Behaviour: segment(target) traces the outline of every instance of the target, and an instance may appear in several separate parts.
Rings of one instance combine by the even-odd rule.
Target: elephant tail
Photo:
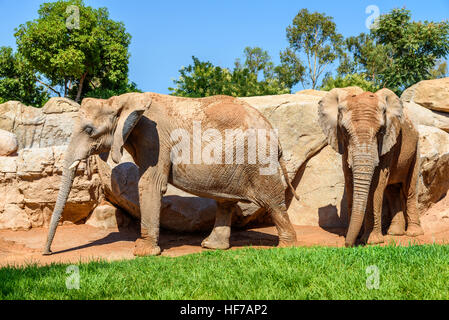
[[[299,200],[299,197],[296,192],[290,181],[286,167],[285,162],[282,156],[282,149],[279,142],[279,163],[285,180],[292,193],[296,199],[297,200]]]

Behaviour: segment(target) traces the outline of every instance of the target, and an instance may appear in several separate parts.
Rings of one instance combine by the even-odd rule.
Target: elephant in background
[[[388,185],[400,184],[400,192],[405,199],[406,207],[404,211],[405,217],[400,210],[394,214],[387,234],[416,236],[424,234],[420,224],[417,206],[419,163],[418,143],[419,137],[417,130],[412,123],[403,112],[403,105],[399,98],[391,91],[387,89],[382,89],[375,93],[364,92],[361,88],[332,89],[319,103],[319,122],[330,146],[342,155],[342,163],[345,179],[345,189],[348,201],[349,217],[349,225],[345,242],[346,246],[353,246],[364,224],[364,231],[361,241],[371,244],[383,243],[381,216],[384,191]],[[394,195],[387,195],[387,202],[391,203],[396,199],[390,199]]]
[[[266,209],[270,213],[277,228],[281,244],[293,244],[296,240],[296,234],[287,214],[285,199],[285,189],[279,166],[287,183],[296,197],[287,175],[278,137],[270,135],[274,130],[266,118],[257,110],[236,98],[225,96],[217,96],[197,99],[176,97],[151,93],[130,93],[104,100],[88,98],[83,100],[70,142],[65,155],[62,181],[53,213],[47,240],[43,254],[51,254],[50,248],[80,161],[94,154],[109,152],[114,162],[119,163],[124,148],[131,154],[140,171],[140,179],[138,184],[141,219],[141,237],[136,240],[134,254],[140,256],[161,254],[161,250],[158,245],[161,201],[169,183],[189,193],[217,200],[218,208],[214,229],[202,243],[203,247],[215,249],[228,249],[229,243],[232,208],[237,201],[251,202]],[[275,151],[276,169],[272,174],[260,174],[267,164],[260,161],[250,161],[249,139],[235,137],[235,147],[232,139],[231,150],[227,144],[224,150],[220,140],[228,130],[235,132],[253,130],[264,133],[270,149]],[[204,129],[205,139],[211,140],[206,149],[197,148],[204,137],[195,137],[195,128],[199,125]],[[247,157],[246,162],[235,161],[243,152]],[[215,155],[226,150],[226,161]],[[201,153],[205,159],[197,161]]]

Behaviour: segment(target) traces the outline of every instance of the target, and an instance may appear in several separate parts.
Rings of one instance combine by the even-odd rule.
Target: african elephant
[[[319,102],[319,122],[330,146],[342,155],[342,163],[345,179],[345,189],[348,201],[349,217],[349,225],[345,242],[346,246],[353,246],[364,223],[364,233],[361,240],[370,244],[383,243],[381,218],[382,204],[385,188],[389,185],[400,184],[400,190],[406,200],[405,218],[402,214],[395,214],[388,230],[388,234],[399,235],[405,234],[405,223],[407,223],[407,235],[414,236],[424,234],[420,224],[417,206],[417,189],[419,169],[418,138],[418,132],[403,110],[402,102],[393,92],[387,89],[380,90],[375,93],[365,92],[358,87],[350,89],[333,89]]]
[[[79,162],[91,155],[109,152],[114,162],[119,163],[124,148],[131,154],[140,171],[140,179],[138,184],[141,216],[141,237],[136,240],[134,254],[140,256],[161,254],[161,250],[158,245],[161,201],[169,183],[183,190],[202,197],[217,199],[218,207],[214,229],[202,243],[205,248],[225,249],[229,247],[231,216],[229,212],[237,201],[251,202],[267,209],[276,225],[281,244],[292,244],[297,238],[287,214],[285,200],[285,189],[279,169],[280,164],[286,182],[296,196],[288,178],[277,137],[271,125],[260,112],[236,98],[225,96],[217,96],[197,99],[176,97],[151,93],[130,93],[106,100],[87,98],[83,100],[70,142],[66,152],[62,180],[52,217],[44,254],[51,254],[50,248],[59,221],[70,191]],[[256,161],[252,141],[256,132],[260,158]],[[275,161],[275,170],[263,172],[274,163],[267,160],[267,140],[270,151],[271,160]],[[246,151],[248,161],[243,160]],[[223,161],[223,150],[227,160]],[[204,141],[209,143],[202,148]]]

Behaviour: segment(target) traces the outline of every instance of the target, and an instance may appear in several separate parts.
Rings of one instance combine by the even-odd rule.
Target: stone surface
[[[58,147],[21,149],[15,157],[0,157],[0,216],[0,228],[27,228],[27,226],[36,227],[44,226],[48,224],[55,204],[61,179],[64,153],[66,146]],[[89,158],[89,170],[87,170],[87,162],[82,162],[78,168],[76,177],[65,209],[62,218],[62,222],[67,221],[75,223],[83,222],[97,205],[102,195],[101,191],[101,184],[97,170],[97,166],[94,158]]]
[[[72,100],[67,98],[55,97],[53,97],[43,106],[42,111],[45,114],[55,114],[71,112],[76,112],[79,110],[80,106],[79,104]]]
[[[42,148],[68,144],[72,131],[74,121],[77,116],[78,104],[66,98],[52,98],[42,109],[31,107],[16,101],[10,101],[0,105],[0,128],[15,134],[17,138],[19,149],[28,148]]]
[[[404,91],[401,97],[402,100],[408,102],[414,102],[424,107],[432,110],[445,112],[449,112],[449,78],[441,78],[443,79],[425,80],[420,82],[412,86]]]
[[[17,138],[13,133],[0,129],[0,156],[6,156],[14,154],[18,149],[18,143]]]
[[[300,177],[299,183],[295,189],[300,199],[299,201],[294,198],[288,208],[288,212],[291,222],[298,225],[307,225],[320,226],[324,228],[331,227],[344,227],[347,223],[347,204],[344,195],[344,180],[341,156],[329,146],[325,146],[319,153],[309,160],[299,173]]]
[[[323,91],[311,89],[305,89],[307,90],[302,90],[295,93],[297,94],[306,95],[317,96],[322,98],[323,97],[329,92],[327,91]]]
[[[103,201],[94,209],[92,213],[86,221],[86,224],[95,227],[105,229],[126,227],[130,224],[131,220],[129,216],[111,204],[105,201]]]
[[[429,126],[438,128],[447,132],[449,132],[449,114],[433,111],[423,107],[413,102],[404,102],[404,108],[405,112],[412,121],[416,126],[421,125]]]
[[[318,104],[320,96],[294,94],[294,95],[263,96],[259,97],[240,98],[263,113],[278,132],[283,151],[283,155],[290,178],[292,180],[301,166],[327,144],[324,134],[322,132],[318,123]]]
[[[440,200],[447,192],[449,188],[449,134],[437,128],[421,125],[419,126],[420,142],[420,157],[421,165],[419,191],[419,205],[421,210],[425,210],[432,204]]]

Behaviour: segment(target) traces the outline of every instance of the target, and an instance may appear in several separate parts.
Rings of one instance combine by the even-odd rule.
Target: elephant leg
[[[230,247],[229,243],[231,228],[232,215],[235,208],[236,202],[217,202],[218,207],[214,227],[211,233],[201,244],[202,248],[215,249],[219,249],[224,250]]]
[[[274,205],[267,208],[267,209],[270,214],[272,218],[278,233],[279,239],[279,246],[289,246],[294,245],[297,240],[296,233],[290,221],[285,205]]]
[[[365,217],[365,232],[362,238],[367,244],[378,244],[384,242],[384,238],[382,234],[382,226],[381,221],[382,211],[383,197],[385,189],[387,184],[388,178],[388,169],[380,169],[379,172],[377,183],[374,184],[375,186],[373,194],[371,198],[372,203],[368,206],[370,210],[367,209],[367,213]],[[373,182],[377,182],[374,179]]]
[[[158,247],[160,222],[160,216],[162,197],[165,193],[167,188],[167,178],[159,175],[161,178],[157,179],[155,174],[151,174],[153,170],[148,170],[140,180],[139,185],[139,197],[141,213],[141,237],[135,241],[134,256],[141,256],[158,255],[162,252],[159,246]]]
[[[406,234],[413,237],[425,234],[420,223],[418,205],[418,196],[417,192],[418,188],[419,164],[415,157],[412,173],[409,177],[409,181],[408,182],[403,190],[404,195],[406,199],[406,216],[405,214],[407,225]]]
[[[391,185],[387,188],[385,193],[390,211],[392,219],[387,233],[394,236],[400,236],[405,234],[405,219],[403,209],[404,201],[401,190],[396,186]]]

